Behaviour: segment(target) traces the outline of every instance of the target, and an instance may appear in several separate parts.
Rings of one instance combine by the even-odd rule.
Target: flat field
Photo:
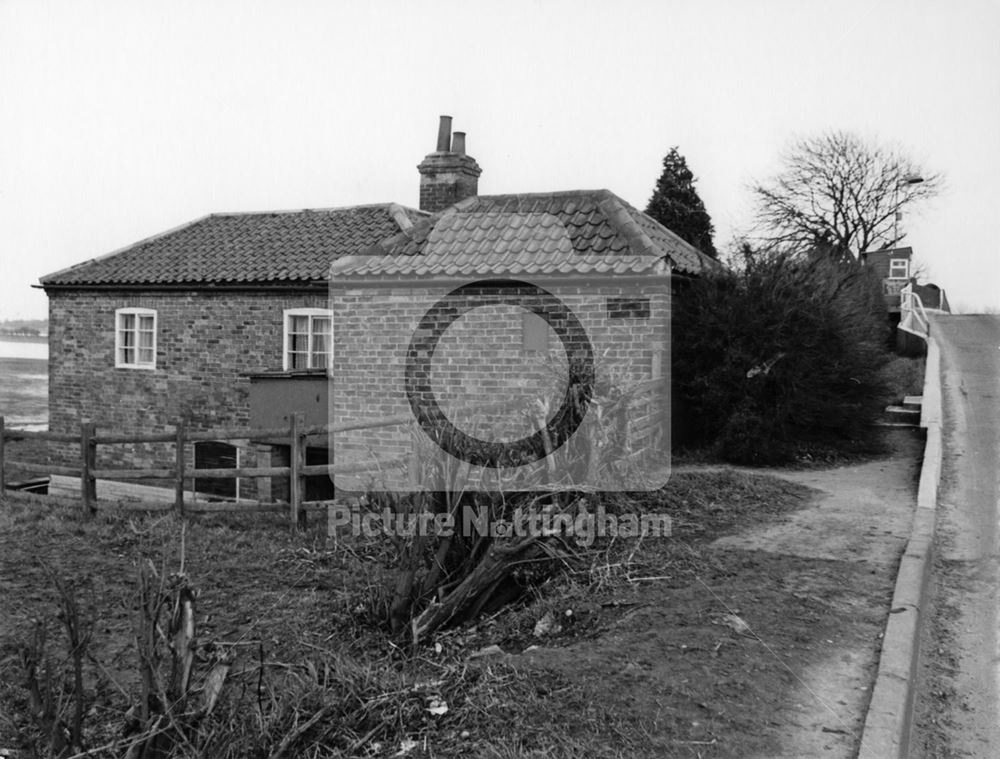
[[[47,396],[48,392],[47,359],[39,358],[6,356],[0,353],[0,415],[4,416],[6,426],[27,427],[33,429],[44,428],[48,420]]]

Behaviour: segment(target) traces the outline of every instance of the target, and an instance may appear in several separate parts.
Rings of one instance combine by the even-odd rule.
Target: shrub
[[[853,262],[835,262],[821,255],[808,258],[777,255],[750,261],[742,271],[723,271],[690,283],[675,303],[673,333],[675,395],[683,423],[679,436],[692,445],[714,447],[721,457],[735,463],[762,464],[786,463],[812,447],[844,452],[875,443],[877,431],[871,424],[884,406],[886,390],[881,369],[887,361],[888,320],[877,280],[870,271]]]

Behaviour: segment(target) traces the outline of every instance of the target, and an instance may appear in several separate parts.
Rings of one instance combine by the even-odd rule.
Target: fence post
[[[305,438],[299,430],[304,426],[304,416],[300,413],[292,413],[290,417],[290,476],[289,480],[290,496],[290,515],[292,529],[298,529],[303,512],[301,514],[301,505],[304,498],[305,484],[305,479],[301,474],[301,468],[305,462]]]
[[[92,423],[82,423],[81,428],[81,489],[82,507],[85,515],[90,516],[96,509],[94,502],[96,498],[96,483],[92,473],[96,466],[96,443],[92,440],[96,434],[96,425]]]
[[[175,462],[176,473],[175,488],[175,507],[178,513],[181,517],[185,516],[184,490],[185,468],[185,428],[183,422],[178,422],[176,426],[175,449]]]
[[[5,422],[4,417],[0,414],[0,496],[4,493],[6,488],[5,477]]]

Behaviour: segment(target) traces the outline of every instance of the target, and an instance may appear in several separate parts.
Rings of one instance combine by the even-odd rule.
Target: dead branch
[[[45,656],[46,632],[43,622],[36,619],[31,643],[21,648],[21,659],[25,677],[25,685],[28,692],[32,716],[42,735],[46,737],[52,756],[65,757],[70,753],[70,746],[67,728],[58,715],[50,680],[47,672],[40,672],[40,668],[44,666]]]

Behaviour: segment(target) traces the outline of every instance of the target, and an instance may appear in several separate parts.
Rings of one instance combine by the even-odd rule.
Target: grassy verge
[[[322,525],[293,536],[278,517],[220,515],[193,519],[184,536],[184,568],[197,595],[199,657],[224,657],[231,666],[221,699],[210,716],[201,718],[187,754],[222,756],[661,756],[742,756],[747,745],[768,746],[768,728],[755,716],[785,698],[789,673],[763,655],[759,640],[738,634],[730,615],[747,618],[794,662],[809,658],[809,643],[844,622],[836,618],[838,599],[860,580],[847,569],[819,562],[713,549],[713,538],[776,519],[803,504],[805,489],[770,477],[730,473],[676,475],[664,490],[634,498],[636,510],[666,511],[674,521],[671,539],[611,541],[534,590],[532,597],[438,636],[432,645],[412,651],[383,628],[392,555],[380,542],[327,541]],[[88,521],[7,502],[0,511],[0,592],[9,602],[0,626],[0,746],[40,744],[23,687],[22,656],[37,619],[45,624],[53,687],[63,688],[70,663],[48,567],[71,585],[90,633],[85,669],[85,745],[110,747],[96,755],[121,756],[128,744],[126,711],[138,692],[133,623],[137,566],[150,561],[165,574],[179,567],[181,526],[173,516],[104,516]],[[807,575],[823,592],[803,597],[787,579]],[[196,665],[196,678],[209,671],[207,660]],[[504,653],[476,657],[492,645]],[[537,635],[539,621],[549,617],[548,630]]]
[[[924,379],[925,361],[923,357],[913,358],[901,356],[896,356],[881,371],[891,394],[890,398],[893,403],[900,403],[905,396],[922,396]]]

